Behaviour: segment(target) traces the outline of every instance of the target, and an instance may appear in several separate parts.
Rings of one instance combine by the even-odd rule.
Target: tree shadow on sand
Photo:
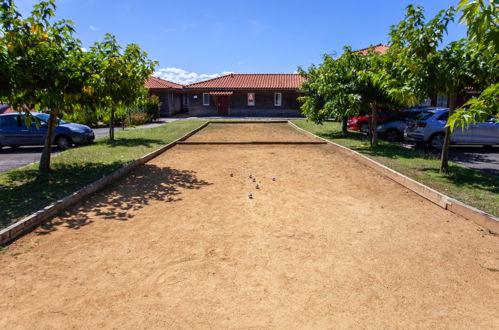
[[[168,203],[180,201],[181,190],[188,189],[198,189],[211,183],[197,179],[195,171],[187,170],[179,170],[168,167],[159,167],[155,165],[146,164],[104,190],[97,193],[88,200],[70,210],[64,212],[56,218],[42,225],[37,232],[38,235],[45,235],[57,230],[60,225],[75,230],[92,223],[94,218],[109,220],[126,221],[134,217],[133,213],[147,206],[153,201],[159,201]]]

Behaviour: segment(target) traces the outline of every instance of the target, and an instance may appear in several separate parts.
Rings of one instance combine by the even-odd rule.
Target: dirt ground
[[[210,123],[207,127],[191,137],[187,139],[187,142],[267,142],[271,141],[276,142],[301,142],[320,141],[319,139],[315,139],[285,123],[252,123],[232,124]]]
[[[223,329],[432,328],[499,328],[499,239],[473,223],[442,209],[358,163],[338,153],[329,145],[180,145],[168,151],[133,173],[0,252],[0,329],[97,328],[138,329],[171,328]],[[230,134],[245,135],[231,128]],[[249,172],[257,179],[256,183],[249,178]]]

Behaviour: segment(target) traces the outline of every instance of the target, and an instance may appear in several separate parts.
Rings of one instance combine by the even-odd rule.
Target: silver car
[[[408,122],[404,135],[406,140],[418,143],[425,144],[434,149],[442,149],[445,135],[445,127],[449,114],[449,109],[427,110],[418,115],[415,119]],[[490,146],[499,144],[499,123],[495,123],[495,118],[491,118],[486,122],[473,124],[463,130],[459,127],[455,128],[451,136],[451,144],[479,145]]]

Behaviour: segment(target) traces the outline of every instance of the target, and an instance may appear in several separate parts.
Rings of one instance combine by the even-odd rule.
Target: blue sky
[[[248,73],[293,73],[299,65],[306,67],[312,63],[319,63],[323,53],[339,53],[344,45],[349,45],[356,49],[367,47],[372,44],[386,43],[390,25],[394,24],[403,18],[405,7],[410,4],[425,6],[427,17],[431,17],[440,10],[457,4],[458,0],[352,0],[348,1],[340,0],[268,0],[264,1],[186,0],[58,0],[57,17],[74,20],[78,36],[86,47],[102,39],[105,33],[115,34],[120,44],[137,43],[154,59],[159,61],[158,76],[181,83],[186,83],[214,77],[225,72]],[[466,36],[464,27],[456,23],[449,28],[449,41]],[[15,1],[22,13],[27,13],[36,0],[18,0]]]

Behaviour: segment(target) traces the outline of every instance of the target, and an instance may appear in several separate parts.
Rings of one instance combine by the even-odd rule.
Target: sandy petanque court
[[[444,210],[324,144],[278,145],[211,145],[181,144],[149,162],[131,175],[100,192],[0,252],[0,329],[95,329],[99,328],[134,329],[233,329],[420,328],[499,328],[499,238],[471,222]],[[314,141],[310,137],[284,124],[211,124],[186,141],[269,141]]]

